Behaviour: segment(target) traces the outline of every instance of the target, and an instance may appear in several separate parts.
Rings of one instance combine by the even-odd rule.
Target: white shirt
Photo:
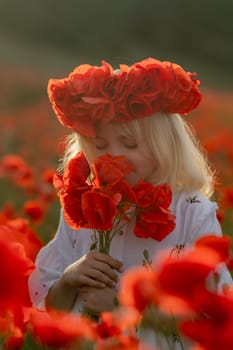
[[[217,204],[210,201],[202,195],[194,193],[187,194],[183,194],[174,195],[170,207],[171,211],[176,217],[176,228],[165,239],[160,242],[151,239],[137,238],[133,232],[133,224],[131,223],[113,238],[110,248],[110,255],[123,262],[123,266],[124,272],[132,266],[141,265],[143,260],[143,251],[146,249],[149,253],[150,259],[156,259],[156,255],[164,249],[173,249],[181,245],[187,246],[203,235],[211,234],[222,235],[221,228],[216,217]],[[61,216],[59,226],[55,236],[39,253],[36,260],[36,267],[29,279],[29,284],[30,294],[33,305],[40,308],[44,309],[44,301],[49,289],[61,275],[65,268],[77,260],[89,251],[92,243],[91,237],[94,232],[90,229],[86,229],[74,230],[69,227],[64,220],[62,213]],[[231,283],[231,278],[229,273],[225,268],[221,272],[221,283]],[[79,301],[77,301],[74,307],[74,311],[80,311]]]

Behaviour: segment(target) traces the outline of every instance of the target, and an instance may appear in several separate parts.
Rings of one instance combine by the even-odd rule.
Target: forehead
[[[129,130],[122,125],[121,125],[114,123],[109,123],[105,125],[102,124],[97,126],[96,129],[96,136],[103,136],[111,134],[118,135],[123,135],[130,134]]]
[[[109,123],[104,125],[102,124],[97,126],[96,129],[96,137],[104,137],[109,135],[120,136],[135,138],[139,142],[142,138],[142,129],[141,129],[134,120],[133,122],[125,123],[119,124],[121,123]]]

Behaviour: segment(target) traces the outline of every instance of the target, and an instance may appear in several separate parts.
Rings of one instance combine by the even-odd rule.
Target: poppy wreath
[[[186,72],[181,66],[171,62],[161,61],[152,58],[148,58],[131,66],[121,64],[116,71],[107,62],[103,61],[101,66],[93,66],[88,64],[84,64],[77,67],[65,79],[50,79],[48,83],[48,96],[57,117],[62,124],[87,137],[95,137],[95,127],[96,123],[100,123],[105,124],[110,122],[125,123],[134,120],[150,116],[158,112],[169,114],[177,113],[182,114],[186,114],[195,108],[199,103],[201,99],[201,94],[198,88],[200,82],[196,77],[195,73]]]

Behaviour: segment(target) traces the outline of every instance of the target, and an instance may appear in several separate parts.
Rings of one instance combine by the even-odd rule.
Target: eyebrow
[[[121,137],[120,135],[120,139],[124,140],[128,140],[127,139],[131,141],[132,140],[136,142],[137,142],[134,136],[130,135],[122,135]]]
[[[106,140],[105,137],[101,136],[97,136],[92,140],[96,141],[94,140]]]
[[[121,141],[125,141],[129,140],[131,141],[135,141],[136,144],[137,142],[136,138],[132,135],[128,135],[130,134],[126,135],[120,135],[119,138]],[[92,140],[99,142],[97,141],[101,141],[108,142],[108,140],[103,136],[97,136]]]

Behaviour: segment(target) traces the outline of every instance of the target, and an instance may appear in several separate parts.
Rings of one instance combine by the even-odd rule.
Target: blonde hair
[[[154,184],[169,183],[174,192],[188,192],[197,191],[209,198],[213,192],[214,173],[208,164],[205,154],[200,144],[196,138],[192,129],[178,114],[169,115],[161,113],[157,113],[151,117],[140,119],[136,119],[128,123],[118,125],[124,133],[133,135],[137,142],[142,142],[146,143],[156,162],[156,170],[153,177],[149,180]],[[86,153],[90,152],[90,139],[78,134],[74,133],[67,138],[67,146],[63,161],[63,167],[69,159],[75,156],[78,151],[82,150]]]

